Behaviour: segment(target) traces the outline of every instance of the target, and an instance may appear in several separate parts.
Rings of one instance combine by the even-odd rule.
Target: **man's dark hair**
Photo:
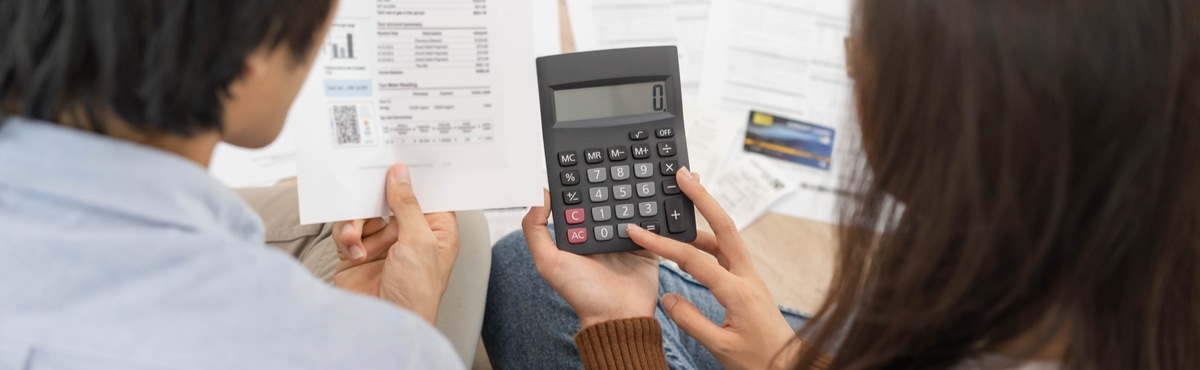
[[[130,124],[137,131],[150,134],[188,135],[222,129],[222,99],[231,83],[241,75],[246,57],[261,47],[287,47],[299,61],[306,56],[332,8],[333,0],[4,0],[0,4],[0,112],[53,122],[64,112],[81,113],[87,127],[101,134],[106,131],[99,117],[112,113]]]

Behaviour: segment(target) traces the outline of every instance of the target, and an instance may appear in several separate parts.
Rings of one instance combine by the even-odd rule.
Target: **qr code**
[[[337,145],[362,144],[362,135],[359,129],[359,123],[358,110],[356,105],[334,105],[331,107],[334,124]]]

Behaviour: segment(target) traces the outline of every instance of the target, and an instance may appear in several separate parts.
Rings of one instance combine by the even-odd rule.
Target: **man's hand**
[[[341,288],[380,298],[409,309],[426,319],[431,324],[435,324],[440,301],[447,287],[451,271],[460,248],[457,218],[454,213],[423,214],[413,192],[407,166],[399,163],[389,171],[386,181],[386,200],[394,215],[390,224],[382,219],[363,220],[335,223],[333,232],[339,258],[333,283]]]
[[[547,219],[551,211],[549,193],[544,194],[544,207],[533,207],[524,219],[522,226],[534,261],[540,274],[568,303],[579,317],[582,327],[605,321],[638,317],[653,317],[657,302],[658,286],[658,258],[647,251],[582,256],[558,249],[547,228]]]

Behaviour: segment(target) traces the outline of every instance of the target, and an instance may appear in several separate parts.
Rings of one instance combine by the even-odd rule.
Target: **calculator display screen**
[[[641,83],[581,88],[555,91],[554,96],[557,121],[561,122],[642,115],[662,112],[666,112],[666,82],[648,82]]]

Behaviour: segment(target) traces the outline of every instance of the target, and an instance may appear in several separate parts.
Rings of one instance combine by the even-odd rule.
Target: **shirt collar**
[[[0,192],[5,188],[80,205],[98,213],[118,214],[155,224],[192,231],[225,233],[232,238],[262,244],[264,231],[260,217],[233,192],[213,179],[204,168],[178,155],[138,144],[50,123],[13,118],[0,121]]]

